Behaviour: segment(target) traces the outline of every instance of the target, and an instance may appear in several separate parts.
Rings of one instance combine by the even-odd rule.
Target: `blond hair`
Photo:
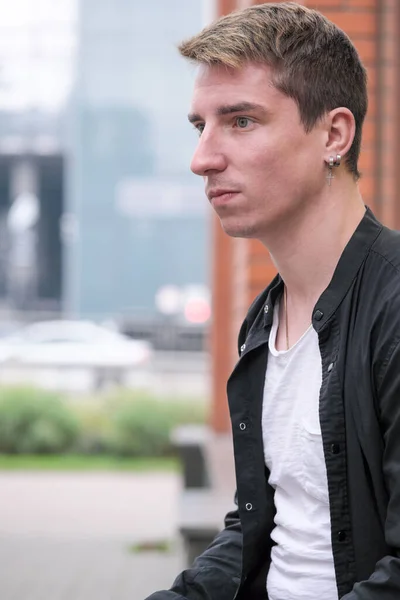
[[[328,111],[341,106],[347,107],[354,115],[356,127],[353,143],[345,159],[349,170],[357,180],[360,176],[357,165],[360,150],[362,126],[367,109],[366,71],[353,44],[343,31],[317,11],[303,7],[294,2],[283,2],[258,5],[234,12],[215,21],[193,37],[181,43],[179,49],[181,55],[196,63],[210,65],[225,65],[234,69],[242,67],[247,61],[269,64],[273,72],[273,83],[281,92],[294,99],[298,106],[301,120],[306,130],[310,131],[318,120]]]

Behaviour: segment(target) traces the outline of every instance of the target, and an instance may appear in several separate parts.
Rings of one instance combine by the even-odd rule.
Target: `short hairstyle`
[[[278,90],[295,100],[298,106],[301,122],[308,133],[323,115],[337,107],[347,107],[355,117],[355,136],[351,147],[345,158],[345,164],[356,180],[360,177],[357,164],[360,151],[362,126],[367,110],[367,80],[366,71],[354,46],[347,35],[318,11],[306,8],[293,2],[259,4],[234,12],[216,20],[198,34],[178,46],[181,55],[199,64],[222,65],[233,68],[239,68],[247,62],[267,63],[273,71],[273,83]]]

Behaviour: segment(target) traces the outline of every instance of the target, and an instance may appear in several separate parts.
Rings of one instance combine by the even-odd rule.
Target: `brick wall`
[[[400,203],[397,191],[397,172],[400,168],[399,150],[400,122],[400,57],[400,0],[304,0],[298,4],[318,9],[347,33],[355,45],[368,72],[369,107],[363,133],[362,153],[359,165],[362,175],[360,187],[365,202],[385,224],[400,229]],[[222,231],[218,223],[214,220],[214,260],[221,269],[215,268],[214,272],[224,271],[224,277],[214,281],[214,319],[212,339],[213,369],[213,407],[212,424],[216,431],[227,431],[229,427],[225,390],[226,382],[236,358],[236,338],[239,327],[248,306],[254,298],[270,281],[275,271],[268,253],[258,241],[246,240],[230,240]],[[240,0],[220,0],[220,14],[225,14],[234,9],[262,3],[264,1]]]

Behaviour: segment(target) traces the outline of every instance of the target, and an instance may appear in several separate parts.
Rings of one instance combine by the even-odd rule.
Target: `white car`
[[[72,369],[89,371],[96,376],[94,386],[98,387],[109,380],[118,381],[126,374],[139,367],[146,366],[152,358],[152,347],[147,341],[135,340],[89,321],[76,321],[61,320],[34,323],[9,336],[0,338],[0,369],[11,367],[21,370],[57,369],[66,372]]]

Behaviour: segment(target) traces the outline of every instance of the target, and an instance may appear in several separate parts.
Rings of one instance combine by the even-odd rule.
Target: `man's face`
[[[324,166],[323,153],[328,134],[323,120],[319,121],[310,133],[306,133],[301,123],[297,105],[294,100],[281,93],[271,84],[271,69],[266,65],[248,63],[240,69],[230,69],[223,66],[201,66],[195,84],[189,119],[199,131],[200,139],[191,164],[192,171],[204,178],[206,193],[226,232],[233,236],[267,239],[270,233],[301,216],[301,212],[317,200],[326,184]]]

